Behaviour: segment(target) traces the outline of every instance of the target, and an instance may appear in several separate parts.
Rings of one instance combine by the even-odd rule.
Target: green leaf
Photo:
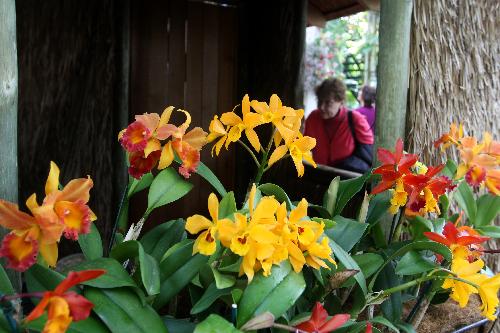
[[[359,222],[351,219],[345,218],[341,216],[336,216],[332,219],[337,223],[331,228],[325,230],[325,234],[331,239],[341,246],[348,253],[359,240],[360,240],[369,224]]]
[[[146,253],[145,252],[142,246],[138,241],[132,240],[121,243],[114,247],[109,255],[118,261],[123,262],[128,259],[138,258],[142,283],[148,295],[154,295],[159,293],[160,289],[160,276],[158,263],[155,258]]]
[[[94,304],[93,310],[108,327],[114,333],[131,332],[142,333],[167,333],[167,330],[162,320],[149,304],[143,304],[136,294],[129,289],[125,288],[106,289],[86,288],[83,295]]]
[[[53,270],[43,266],[39,264],[35,264],[26,271],[25,276],[26,285],[29,292],[33,292],[51,290],[55,289],[60,282],[65,278],[65,276]]]
[[[365,223],[366,222],[369,206],[370,200],[371,200],[369,195],[365,192],[365,193],[360,209],[358,214],[357,221],[361,223]]]
[[[292,210],[293,206],[288,196],[284,190],[280,187],[277,185],[271,183],[267,183],[259,186],[258,187],[261,192],[269,196],[274,196],[276,200],[277,200],[281,203],[285,202],[287,207],[287,210]]]
[[[410,227],[412,231],[413,240],[425,241],[429,239],[422,233],[426,232],[430,232],[434,231],[434,227],[432,222],[431,221],[420,216],[416,216],[410,223]]]
[[[323,206],[327,211],[329,213],[330,217],[333,216],[335,209],[340,181],[340,176],[336,176],[331,182],[323,198]]]
[[[474,225],[477,227],[480,226],[485,226],[489,225],[496,217],[500,211],[500,196],[494,196],[490,194],[486,194],[482,196],[477,200],[477,213],[475,223]]]
[[[169,167],[161,171],[154,179],[150,187],[148,195],[148,207],[146,212],[146,216],[154,209],[172,202],[175,201],[184,196],[192,189],[193,185],[182,178],[173,168]]]
[[[329,244],[335,256],[347,269],[351,269],[359,271],[354,277],[364,294],[366,295],[368,291],[366,284],[366,279],[361,269],[353,258],[338,244],[334,240],[330,239]]]
[[[207,309],[219,298],[223,296],[231,294],[231,288],[218,289],[215,283],[211,283],[197,303],[193,305],[190,313],[193,315],[197,314]]]
[[[82,284],[94,287],[101,288],[133,287],[137,287],[134,281],[120,263],[114,259],[110,258],[102,258],[82,263],[76,266],[73,270],[78,271],[92,269],[102,269],[106,270],[106,273],[95,279],[83,282]]]
[[[92,317],[87,318],[76,322],[74,321],[72,322],[66,332],[69,333],[90,333],[88,332],[97,333],[108,333],[111,331],[100,321]],[[46,313],[40,317],[35,320],[28,322],[24,322],[23,327],[31,330],[40,332],[44,330],[43,329],[48,319]]]
[[[400,320],[402,315],[402,304],[401,291],[392,293],[381,305],[381,308],[383,313],[386,318],[393,322]],[[400,279],[396,274],[393,266],[391,262],[389,265],[384,266],[379,276],[377,276],[375,285],[377,290],[385,290],[396,286],[400,284]]]
[[[310,208],[314,210],[318,213],[321,218],[327,219],[331,219],[331,215],[330,214],[324,207],[317,205],[309,203],[308,208]],[[310,210],[309,211],[309,216],[314,216]]]
[[[409,251],[403,256],[397,264],[396,269],[396,274],[401,275],[413,275],[429,271],[437,267],[433,262],[429,260],[424,258],[419,252],[415,251]]]
[[[78,240],[81,249],[87,260],[93,260],[102,257],[103,255],[102,239],[98,230],[94,223],[90,223],[90,232],[87,234],[83,234],[79,235]]]
[[[227,218],[231,218],[233,215],[237,210],[234,194],[231,190],[224,196],[220,202],[219,207],[219,219]]]
[[[356,194],[362,189],[366,181],[372,173],[367,171],[367,173],[359,177],[351,179],[340,181],[338,189],[337,198],[334,210],[332,216],[339,215],[342,211],[345,206],[352,198]]]
[[[484,226],[481,226],[476,228],[476,230],[477,230],[483,235],[494,238],[500,238],[500,226],[492,225],[488,225]]]
[[[227,192],[222,184],[215,174],[203,163],[199,161],[198,169],[197,167],[196,173],[209,182],[219,194],[220,196],[224,197],[227,193]],[[175,160],[179,162],[177,155]]]
[[[183,244],[177,247],[170,252],[160,264],[160,293],[156,298],[153,304],[153,308],[157,309],[161,308],[168,303],[168,301],[186,286],[198,273],[203,265],[207,263],[209,257],[200,254],[192,255],[193,247],[193,240],[186,240]]]
[[[178,219],[176,220],[172,220],[161,224],[155,227],[145,234],[140,240],[140,241],[145,251],[159,261],[161,260],[168,249],[182,240],[185,236],[185,223],[183,219]]]
[[[454,193],[454,197],[459,206],[463,209],[469,220],[474,226],[477,212],[477,208],[476,203],[474,199],[472,191],[468,184],[464,181],[462,181]]]
[[[154,177],[151,172],[143,175],[140,179],[132,178],[134,177],[129,176],[129,184],[127,194],[127,198],[129,198],[134,194],[141,191],[150,186],[153,181]]]
[[[229,333],[244,333],[237,329],[230,323],[223,318],[215,314],[211,314],[208,318],[196,326],[196,328],[193,333],[222,333],[220,332]]]
[[[3,265],[0,265],[0,293],[1,293],[5,295],[11,295],[15,293],[14,289],[10,280],[7,274],[4,269]]]
[[[373,286],[378,275],[385,266],[394,259],[403,255],[409,251],[416,250],[416,251],[427,250],[435,252],[441,254],[447,261],[451,262],[452,255],[449,248],[439,243],[431,241],[418,241],[407,244],[401,247],[392,254],[384,263],[381,267],[375,274],[368,286],[369,290],[373,290]]]
[[[395,326],[388,320],[382,316],[377,316],[370,320],[370,322],[380,324],[385,326],[389,328],[395,332],[399,333],[399,329]]]
[[[195,323],[191,322],[187,319],[177,319],[170,316],[166,316],[162,317],[163,321],[167,328],[169,332],[174,333],[193,333],[194,330],[196,325]]]
[[[355,255],[351,256],[358,265],[363,273],[365,278],[367,279],[375,273],[380,267],[384,262],[383,257],[378,254],[372,253],[362,253],[364,254]]]
[[[454,179],[457,170],[457,166],[455,162],[453,160],[449,159],[448,159],[445,165],[445,166],[441,172],[444,175],[451,179]]]
[[[390,192],[387,191],[374,195],[370,201],[366,221],[367,224],[373,225],[379,222],[382,217],[386,214],[388,210],[391,205],[390,202],[391,197]]]
[[[218,289],[222,289],[231,287],[236,283],[236,279],[235,277],[231,275],[221,274],[215,267],[211,266],[210,266],[212,270],[215,280],[216,285]]]
[[[399,328],[403,331],[407,333],[416,333],[416,332],[412,325],[408,323],[401,322],[397,322],[396,325]]]
[[[271,312],[277,318],[284,314],[297,300],[305,289],[306,284],[302,274],[302,272],[298,273],[294,272],[288,261],[284,261],[278,266],[273,266],[271,273],[268,277],[264,277],[261,272],[255,276],[251,283],[245,289],[238,306],[237,326],[240,327],[253,317],[267,311]]]

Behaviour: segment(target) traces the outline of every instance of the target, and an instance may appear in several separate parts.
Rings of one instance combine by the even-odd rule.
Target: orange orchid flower
[[[441,150],[444,151],[449,147],[452,145],[460,146],[460,141],[463,137],[463,125],[461,124],[458,125],[454,123],[452,123],[450,127],[450,129],[449,133],[446,133],[442,135],[439,139],[434,142],[434,145],[437,149],[441,144]]]
[[[331,332],[335,330],[345,324],[350,318],[350,314],[339,314],[332,316],[328,321],[328,313],[320,303],[316,302],[311,315],[310,319],[297,325],[296,328],[306,332],[313,333],[326,333]]]
[[[70,272],[66,278],[52,291],[45,292],[40,302],[24,320],[31,321],[40,317],[48,306],[48,320],[45,325],[44,329],[42,333],[65,333],[72,321],[79,321],[88,318],[93,305],[89,300],[73,291],[67,291],[72,287],[82,282],[96,278],[107,272],[104,270],[88,270],[77,272]]]
[[[396,143],[395,151],[393,152],[383,148],[379,148],[377,152],[377,156],[382,165],[374,170],[372,174],[380,174],[382,178],[381,182],[374,188],[371,193],[374,194],[380,193],[394,186],[398,180],[406,174],[410,174],[410,168],[417,162],[418,156],[414,154],[406,154],[403,150],[403,143],[402,139],[398,139]]]
[[[12,230],[3,240],[0,249],[0,257],[6,257],[8,261],[8,267],[22,272],[33,265],[39,252],[50,267],[56,265],[58,254],[58,249],[57,245],[63,232],[68,239],[78,240],[78,234],[84,234],[89,232],[91,222],[97,218],[87,205],[89,198],[89,192],[93,185],[92,179],[88,178],[73,179],[62,190],[58,190],[59,182],[59,169],[55,163],[51,161],[51,167],[45,188],[46,196],[41,206],[37,203],[35,194],[31,195],[25,203],[32,215],[20,211],[17,205],[0,199],[0,225]]]
[[[483,249],[479,244],[480,244],[490,239],[489,237],[483,237],[476,231],[472,228],[468,226],[461,226],[457,228],[454,223],[448,222],[444,227],[442,235],[434,232],[424,232],[424,235],[428,238],[436,242],[438,242],[448,247],[453,251],[459,247],[465,247],[470,248],[471,245],[475,245],[474,250]]]

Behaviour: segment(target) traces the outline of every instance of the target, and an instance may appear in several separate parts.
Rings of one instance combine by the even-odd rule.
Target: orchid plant
[[[108,255],[104,255],[101,237],[94,223],[97,218],[88,205],[92,181],[90,177],[72,180],[63,188],[59,183],[60,170],[52,161],[41,206],[33,194],[25,203],[31,214],[23,212],[13,203],[0,200],[0,225],[12,231],[3,238],[0,254],[7,262],[7,268],[23,273],[24,290],[14,290],[2,265],[0,272],[1,312],[0,331],[85,332],[270,332],[379,332],[383,327],[396,332],[412,332],[415,313],[425,311],[422,300],[450,298],[464,307],[475,294],[482,300],[481,314],[492,321],[496,317],[500,274],[492,274],[480,257],[485,253],[493,253],[482,244],[490,238],[500,237],[500,228],[491,224],[499,212],[499,176],[500,145],[488,133],[480,144],[474,137],[464,137],[462,126],[452,125],[450,133],[443,135],[435,144],[459,148],[461,160],[458,165],[449,160],[446,165],[426,166],[418,160],[418,155],[404,152],[402,139],[397,141],[394,151],[378,149],[379,166],[361,177],[347,180],[333,179],[321,204],[308,202],[307,198],[290,198],[278,184],[261,183],[262,175],[280,160],[290,157],[300,178],[307,172],[303,162],[316,167],[311,153],[317,141],[299,132],[304,112],[284,105],[276,94],[267,103],[245,97],[232,111],[214,116],[207,132],[197,126],[189,130],[191,119],[189,112],[169,107],[160,114],[141,114],[117,136],[128,155],[130,177],[116,222],[117,226],[130,227],[125,235],[115,232]],[[244,201],[238,204],[234,196],[200,160],[200,152],[207,143],[212,143],[212,155],[217,157],[234,143],[240,144],[256,163],[257,171]],[[181,198],[193,188],[188,179],[195,173],[205,179],[215,190],[207,197],[209,217],[197,213],[154,226],[149,232],[142,234],[142,227],[152,211]],[[84,259],[65,268],[58,266],[58,244],[62,236],[79,243]],[[128,221],[126,211],[131,197],[146,189],[148,193],[148,207],[136,225]],[[345,206],[354,204],[358,198],[362,198],[357,217],[342,216]],[[402,295],[416,303],[406,317],[402,312]],[[264,144],[256,129],[266,125],[272,134]],[[182,124],[170,123],[174,111],[186,118]],[[28,297],[35,306],[26,317],[29,301],[18,301]],[[363,190],[371,184],[372,190],[363,196]]]

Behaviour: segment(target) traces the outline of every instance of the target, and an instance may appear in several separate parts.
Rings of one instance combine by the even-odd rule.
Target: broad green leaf
[[[444,175],[451,179],[454,179],[457,170],[457,166],[455,162],[453,160],[449,159],[448,159],[445,165],[445,166],[441,172]]]
[[[403,255],[409,251],[416,250],[414,251],[428,250],[437,253],[441,254],[447,261],[451,262],[452,255],[449,248],[439,243],[431,241],[415,241],[401,247],[397,250],[390,256],[388,258],[381,267],[375,274],[368,286],[369,290],[373,290],[373,286],[375,282],[377,276],[383,268],[390,262],[394,259]]]
[[[210,266],[212,270],[217,288],[220,289],[231,287],[236,283],[236,279],[235,277],[231,275],[221,274],[215,267],[211,266]]]
[[[306,284],[302,274],[302,272],[298,273],[294,272],[288,261],[284,261],[278,266],[273,266],[271,273],[268,277],[264,277],[261,273],[257,274],[244,291],[238,306],[237,326],[240,327],[253,317],[267,311],[271,312],[277,319],[286,312],[297,300],[305,289]]]
[[[129,198],[134,194],[143,190],[150,186],[153,181],[154,177],[151,172],[143,175],[140,179],[132,178],[134,177],[129,176],[129,184],[127,190],[127,198]]]
[[[334,210],[332,216],[335,216],[340,214],[347,203],[362,189],[365,184],[366,180],[368,179],[372,172],[368,172],[363,175],[359,177],[351,179],[340,181],[337,194],[337,198]]]
[[[371,200],[369,195],[365,192],[363,201],[362,202],[357,218],[357,221],[361,223],[365,223],[367,218],[368,211],[370,200]]]
[[[416,332],[412,325],[408,323],[401,322],[397,322],[396,325],[401,330],[407,333],[416,333]]]
[[[128,259],[138,258],[140,272],[143,285],[148,295],[154,295],[159,293],[160,289],[160,276],[158,263],[155,258],[146,253],[145,252],[142,246],[138,241],[132,240],[121,243],[112,249],[110,256],[120,262],[124,262]]]
[[[236,203],[234,195],[235,194],[231,191],[224,196],[220,202],[219,207],[219,219],[228,218],[232,218],[233,214],[237,211]]]
[[[353,255],[352,257],[358,265],[363,273],[366,279],[373,275],[380,267],[384,262],[383,257],[378,254],[374,253],[362,253],[364,254]]]
[[[0,265],[0,293],[4,294],[5,295],[11,295],[15,293],[15,291],[9,278],[7,274],[4,269],[3,265]]]
[[[94,304],[93,310],[108,327],[114,333],[132,332],[137,333],[167,333],[167,330],[162,320],[154,310],[147,304],[143,305],[141,301],[133,291],[127,288],[103,289],[92,288],[90,287],[85,289],[84,296]]]
[[[244,333],[233,326],[233,325],[223,318],[215,314],[212,314],[206,318],[204,321],[197,325],[193,333],[223,333],[221,332],[228,333]]]
[[[207,309],[219,298],[223,296],[231,294],[231,288],[218,289],[214,282],[213,284],[212,282],[201,297],[196,304],[194,304],[191,310],[191,315],[197,314]]]
[[[85,256],[87,260],[92,260],[100,258],[103,256],[103,252],[102,241],[100,234],[97,228],[94,223],[90,223],[90,232],[87,234],[80,234],[78,238],[78,242],[82,251]]]
[[[369,224],[359,222],[351,219],[345,218],[341,216],[336,216],[332,219],[335,221],[335,225],[331,228],[325,230],[325,234],[331,239],[341,246],[348,253],[353,247],[362,237],[365,231]]]
[[[119,262],[111,258],[102,258],[82,263],[76,266],[73,270],[77,271],[93,269],[102,269],[106,270],[106,273],[95,279],[83,282],[82,284],[94,287],[101,288],[133,287],[137,287],[135,283],[128,273]]]
[[[413,240],[424,241],[428,240],[428,238],[422,233],[426,232],[430,232],[434,231],[434,227],[432,222],[431,221],[420,216],[416,216],[410,223],[410,229],[412,230],[412,234]]]
[[[381,304],[381,308],[384,315],[387,319],[393,322],[400,320],[402,313],[402,306],[401,292],[394,292]],[[385,290],[396,286],[401,284],[399,277],[395,273],[393,265],[391,263],[385,266],[384,266],[381,272],[376,279],[375,286],[376,290]]]
[[[321,218],[327,219],[331,219],[331,215],[330,214],[324,207],[317,205],[309,203],[308,208],[310,208],[308,212],[309,217],[310,216],[315,216],[313,215],[311,210],[312,210],[317,212]]]
[[[464,181],[462,181],[454,193],[454,197],[459,206],[463,209],[469,220],[474,226],[477,212],[477,208],[476,203],[474,199],[472,191],[468,184]]]
[[[415,251],[409,251],[400,259],[396,266],[396,274],[401,275],[413,275],[421,273],[426,272],[435,268],[436,268],[436,264],[423,257],[419,252]]]
[[[481,226],[476,228],[476,230],[477,230],[483,235],[494,238],[500,238],[500,226],[492,225],[488,225],[484,226]]]
[[[353,258],[338,244],[334,240],[330,239],[329,244],[335,256],[347,269],[351,269],[359,271],[354,277],[364,294],[366,295],[368,291],[366,284],[366,279],[361,269]]]
[[[220,196],[224,197],[227,193],[227,192],[222,184],[215,174],[203,163],[199,162],[197,170],[195,172],[198,174],[212,185],[217,192],[218,192]],[[177,163],[181,163],[181,162],[178,156],[175,156],[175,160]]]
[[[109,333],[110,331],[104,323],[99,320],[92,317],[89,317],[86,319],[75,322],[75,321],[72,322],[66,332],[69,333],[90,333],[88,332],[97,333]],[[43,329],[48,319],[46,313],[40,317],[33,321],[28,322],[24,322],[23,327],[28,329],[39,332],[43,331]]]
[[[182,245],[172,250],[160,264],[160,293],[156,298],[153,304],[153,308],[157,309],[161,308],[168,303],[168,301],[185,287],[198,273],[202,266],[206,264],[209,258],[209,257],[199,254],[192,255],[193,247],[193,240],[187,240]]]
[[[179,175],[177,171],[170,167],[161,171],[154,179],[150,187],[148,195],[148,207],[146,212],[146,216],[154,209],[172,202],[175,201],[184,196],[192,189],[193,185],[182,178]]]
[[[482,196],[477,200],[477,213],[475,223],[474,225],[477,227],[480,226],[486,226],[490,224],[500,212],[500,196],[494,196],[490,194],[486,194]]]
[[[328,189],[325,193],[323,199],[323,206],[327,211],[329,213],[330,217],[333,216],[335,209],[340,181],[340,176],[336,176],[330,183]]]
[[[172,220],[161,224],[155,227],[145,234],[140,240],[140,241],[145,251],[159,261],[161,260],[168,249],[179,242],[185,237],[184,234],[185,223],[183,219],[179,219],[175,220]]]
[[[193,332],[195,328],[196,324],[192,322],[187,319],[177,319],[170,316],[166,316],[162,317],[163,321],[167,328],[169,332],[174,333],[193,333]]]
[[[390,192],[387,191],[374,195],[370,201],[366,221],[367,224],[373,225],[379,222],[382,217],[386,214],[388,210],[391,205],[390,202],[391,197]]]
[[[387,327],[395,332],[399,333],[399,329],[393,324],[388,320],[382,316],[377,316],[370,320],[370,322],[379,324],[383,325]]]
[[[29,292],[46,291],[55,289],[60,282],[65,278],[65,276],[53,270],[43,266],[39,264],[35,264],[26,271],[25,276],[26,285]]]
[[[274,196],[276,200],[277,200],[281,203],[285,202],[287,207],[287,210],[292,210],[293,206],[288,196],[284,190],[280,187],[277,185],[271,183],[267,183],[259,186],[258,187],[260,191],[268,196]]]

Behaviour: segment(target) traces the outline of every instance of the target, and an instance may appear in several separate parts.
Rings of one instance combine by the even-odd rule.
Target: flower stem
[[[43,297],[43,292],[33,292],[31,293],[25,293],[10,295],[5,295],[0,298],[0,302],[7,301],[9,301],[20,298],[32,297],[41,298]]]
[[[255,178],[254,182],[257,186],[259,184],[262,177],[263,173],[267,170],[266,167],[268,160],[268,156],[272,146],[274,134],[276,130],[277,129],[275,129],[272,134],[266,149],[263,152],[262,158]]]
[[[257,158],[250,148],[244,142],[240,140],[237,141],[249,152],[249,153],[253,159],[257,166],[258,167],[260,168],[260,164],[257,159]]]

